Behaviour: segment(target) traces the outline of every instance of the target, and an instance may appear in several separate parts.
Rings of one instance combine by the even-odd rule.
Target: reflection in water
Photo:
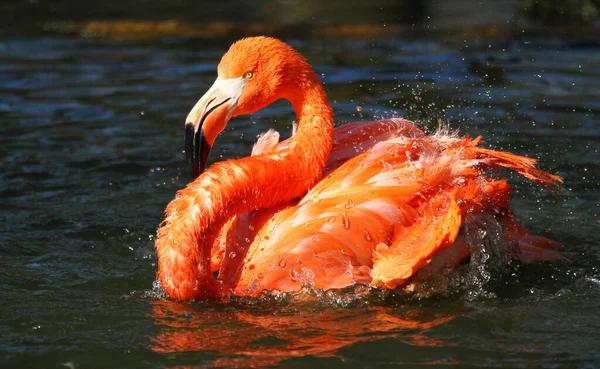
[[[309,306],[297,302],[287,307],[265,308],[265,301],[259,301],[258,307],[224,305],[210,306],[191,305],[168,300],[155,300],[153,304],[152,318],[161,328],[157,335],[151,338],[150,349],[157,353],[210,352],[219,354],[218,358],[211,364],[218,366],[243,366],[272,365],[286,359],[305,356],[328,357],[336,356],[336,351],[356,343],[371,341],[383,338],[393,338],[411,346],[436,346],[442,343],[431,339],[424,334],[430,329],[450,321],[455,315],[440,316],[420,308],[410,309],[398,309],[387,307],[367,307],[352,309],[333,309],[316,303]]]

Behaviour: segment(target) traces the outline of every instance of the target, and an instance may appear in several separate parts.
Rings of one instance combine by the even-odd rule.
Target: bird
[[[488,172],[504,167],[511,169],[546,188],[557,191],[563,179],[537,168],[535,159],[481,147],[481,137],[472,138],[444,129],[426,135],[415,123],[399,118],[345,124],[334,128],[334,114],[319,77],[305,58],[283,41],[267,36],[242,38],[233,44],[218,63],[216,80],[189,112],[185,125],[185,153],[194,179],[168,204],[155,241],[160,286],[170,298],[183,301],[239,296],[258,297],[261,293],[298,291],[307,286],[322,290],[334,290],[359,285],[400,291],[433,276],[443,268],[456,267],[472,255],[474,247],[491,237],[501,250],[499,257],[528,262],[559,259],[561,244],[532,234],[516,222],[513,210],[509,207],[510,187],[505,179],[494,179]],[[207,158],[218,135],[233,117],[253,113],[280,99],[288,99],[296,115],[296,126],[290,139],[279,142],[279,133],[270,130],[259,138],[250,156],[222,161],[205,168]]]

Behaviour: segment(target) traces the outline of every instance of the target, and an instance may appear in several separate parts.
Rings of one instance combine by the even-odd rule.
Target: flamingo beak
[[[192,109],[187,117],[185,127],[185,151],[187,160],[191,167],[191,171],[193,179],[197,178],[204,171],[207,159],[216,137],[225,127],[236,107],[245,83],[244,78],[231,78],[225,79],[218,77],[211,87],[200,99]]]

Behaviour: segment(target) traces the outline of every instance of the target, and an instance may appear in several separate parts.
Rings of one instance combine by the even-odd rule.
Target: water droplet
[[[342,224],[345,229],[349,229],[350,227],[350,223],[348,218],[346,214],[344,212],[342,219]]]
[[[327,222],[333,223],[334,222],[336,218],[335,216],[330,216],[332,217],[327,218]]]
[[[355,205],[352,199],[350,198],[346,204],[345,203],[345,208],[348,209],[353,208]]]
[[[278,264],[279,267],[284,268],[286,266],[287,260],[287,256],[282,256],[279,261]]]
[[[229,258],[233,258],[232,259],[236,257],[236,253],[233,251],[232,250],[229,254]]]
[[[363,236],[366,241],[371,241],[371,237],[368,231],[365,228]]]
[[[314,236],[310,239],[315,243],[317,242],[317,238]]]
[[[362,107],[360,106],[356,106],[356,110],[357,112],[361,112],[362,111]]]
[[[299,277],[299,272],[297,270],[293,269],[292,269],[290,273],[290,280],[293,281],[297,281]]]

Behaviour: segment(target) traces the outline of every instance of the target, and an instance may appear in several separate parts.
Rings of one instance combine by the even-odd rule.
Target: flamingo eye
[[[245,74],[244,72],[243,78],[247,80],[251,80],[253,77],[253,72],[246,72]]]

